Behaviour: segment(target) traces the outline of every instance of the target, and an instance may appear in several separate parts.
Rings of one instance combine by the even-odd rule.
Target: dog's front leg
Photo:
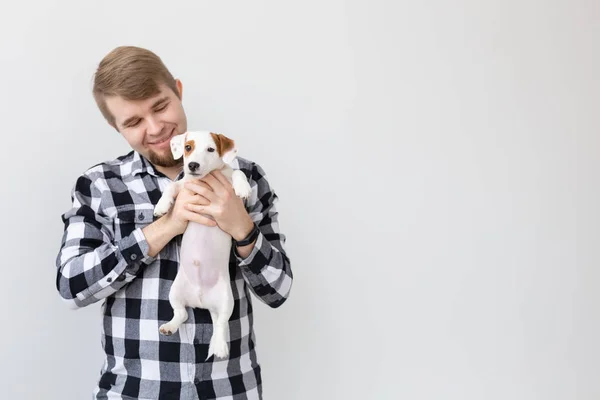
[[[173,318],[159,327],[159,332],[164,335],[173,335],[188,318],[188,314],[186,308],[186,301],[185,297],[186,289],[186,282],[180,271],[176,276],[169,293],[169,301],[173,311]]]
[[[181,187],[181,181],[176,181],[178,182],[173,182],[168,186],[155,207],[154,214],[155,216],[159,217],[167,213],[174,202],[175,198],[179,192]]]
[[[243,199],[247,199],[250,195],[252,191],[251,187],[245,175],[242,171],[238,170],[234,170],[231,177],[232,181],[232,185],[237,196]]]

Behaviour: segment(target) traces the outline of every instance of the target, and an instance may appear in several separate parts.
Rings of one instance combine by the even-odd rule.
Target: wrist
[[[247,218],[241,226],[232,233],[232,236],[235,241],[240,241],[244,239],[250,234],[254,227],[254,222],[249,218]]]
[[[169,240],[180,234],[180,233],[176,224],[171,217],[171,213],[168,213],[155,221],[154,224],[156,224],[156,228],[166,236]]]
[[[165,217],[162,217],[141,229],[149,246],[148,255],[154,257],[159,253],[170,240],[174,237],[166,222]]]

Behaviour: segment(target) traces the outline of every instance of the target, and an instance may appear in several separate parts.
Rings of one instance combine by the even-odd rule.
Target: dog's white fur
[[[212,355],[221,358],[227,357],[229,353],[228,339],[229,335],[228,321],[233,310],[233,300],[229,272],[229,260],[232,242],[231,236],[217,227],[210,227],[190,221],[183,235],[180,253],[180,265],[169,295],[169,300],[174,312],[174,317],[159,328],[161,334],[168,335],[175,333],[188,317],[186,306],[208,309],[213,322],[213,334],[211,338],[207,359]],[[161,216],[168,212],[177,194],[187,180],[201,178],[217,168],[230,180],[237,196],[247,198],[250,194],[251,188],[245,175],[240,170],[233,170],[229,164],[235,159],[237,152],[235,145],[223,154],[219,154],[219,141],[235,143],[225,136],[205,131],[194,131],[174,136],[170,142],[173,155],[176,160],[184,156],[184,178],[170,184],[155,207],[154,215]],[[190,163],[199,163],[197,170],[190,169]]]

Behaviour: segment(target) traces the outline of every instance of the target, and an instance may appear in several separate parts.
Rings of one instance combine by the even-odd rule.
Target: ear
[[[216,145],[218,154],[226,164],[230,164],[234,160],[237,155],[237,149],[233,140],[221,134],[210,133]]]
[[[176,80],[176,86],[178,90],[179,94],[179,99],[182,100],[182,84],[181,80],[177,79]]]
[[[184,132],[183,134],[177,135],[171,138],[170,145],[174,160],[175,159],[176,160],[182,157],[183,155],[183,149],[185,141],[186,134]]]

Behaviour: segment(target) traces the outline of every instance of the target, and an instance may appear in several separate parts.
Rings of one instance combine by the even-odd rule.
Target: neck
[[[154,167],[159,171],[168,177],[172,180],[176,180],[175,179],[181,171],[182,169],[182,165],[180,165],[172,167],[164,167],[155,165]]]

